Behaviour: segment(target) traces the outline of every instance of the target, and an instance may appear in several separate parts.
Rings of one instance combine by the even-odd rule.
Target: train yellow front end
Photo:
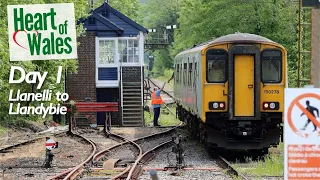
[[[177,103],[177,111],[180,119],[187,122],[189,129],[194,137],[211,147],[238,150],[256,150],[266,153],[269,147],[277,145],[282,137],[282,122],[284,103],[284,89],[287,85],[287,74],[286,50],[281,45],[263,37],[251,34],[246,34],[238,33],[221,37],[213,41],[209,42],[203,44],[182,52],[175,57],[175,85],[174,90]]]

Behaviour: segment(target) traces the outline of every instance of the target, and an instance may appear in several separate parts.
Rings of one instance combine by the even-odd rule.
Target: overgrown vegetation
[[[284,170],[284,163],[283,158],[284,160],[283,149],[283,143],[280,143],[277,148],[270,148],[269,150],[269,154],[265,156],[266,157],[262,160],[254,161],[251,159],[246,159],[246,163],[250,164],[250,168],[243,168],[242,169],[240,165],[235,165],[235,168],[239,170],[242,173],[249,175],[253,175],[257,177],[257,178],[261,178],[263,176],[283,176]]]
[[[241,168],[236,165],[234,166],[238,169],[243,173],[249,175],[253,175],[259,178],[259,177],[266,176],[282,176],[283,174],[284,169],[283,168],[283,155],[272,154],[268,154],[270,155],[265,156],[264,160],[254,161],[248,159],[247,163],[251,165],[253,167],[242,169],[244,168]]]
[[[288,71],[289,87],[295,87],[297,78],[297,57],[298,41],[297,37],[298,9],[298,2],[291,0],[268,0],[264,1],[258,0],[217,0],[213,1],[193,0],[172,1],[168,0],[161,1],[155,0],[146,0],[144,5],[140,8],[138,20],[147,28],[157,29],[157,32],[166,32],[169,36],[170,45],[166,49],[154,50],[149,51],[150,55],[155,57],[153,70],[151,71],[160,73],[167,69],[172,69],[173,60],[176,55],[183,50],[190,48],[194,45],[228,34],[237,32],[257,34],[268,38],[283,45],[288,50]],[[302,71],[303,77],[308,77],[310,63],[307,63],[310,56],[302,56],[302,62],[303,66]],[[303,49],[310,50],[310,29],[304,28],[304,38]],[[308,10],[304,10],[303,22],[307,22],[310,17]],[[177,28],[173,30],[166,30],[165,26],[177,24]],[[150,36],[156,33],[149,33]]]

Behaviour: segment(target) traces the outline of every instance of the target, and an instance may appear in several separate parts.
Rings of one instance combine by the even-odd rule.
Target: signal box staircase
[[[125,126],[143,126],[144,124],[144,120],[143,122],[144,117],[142,100],[141,83],[139,82],[123,82],[122,93],[123,97],[122,118],[122,125]]]

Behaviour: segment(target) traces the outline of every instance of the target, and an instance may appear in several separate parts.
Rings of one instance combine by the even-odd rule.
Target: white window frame
[[[120,66],[138,66],[143,67],[144,63],[144,34],[141,32],[139,32],[138,36],[132,37],[96,37],[95,42],[95,62],[96,68],[95,66],[96,74],[96,86],[97,88],[110,87],[119,87],[120,76],[121,70]],[[137,40],[138,42],[138,62],[121,62],[120,60],[119,45],[119,40]],[[101,40],[114,40],[115,42],[115,46],[114,50],[115,52],[115,56],[114,63],[108,64],[100,64],[99,61],[99,41]],[[98,68],[104,68],[107,67],[117,67],[118,69],[118,80],[114,81],[106,80],[98,80]],[[141,67],[141,74],[143,73]],[[143,83],[143,79],[141,82]]]
[[[137,37],[120,37],[119,36],[118,41],[121,40],[137,40],[138,44],[138,62],[122,62],[120,55],[120,54],[118,51],[119,57],[119,62],[121,59],[121,62],[120,62],[122,66],[139,66],[143,65],[144,61],[143,63],[143,57],[140,56],[143,44],[142,43],[142,47],[139,41],[139,38]],[[128,61],[128,57],[127,55],[127,59]],[[128,49],[127,52],[128,54]]]
[[[119,80],[120,76],[119,71],[119,63],[118,44],[118,38],[106,37],[96,37],[95,45],[96,43],[95,50],[95,62],[96,68],[95,66],[96,76],[96,87],[100,88],[107,87],[119,87]],[[114,59],[114,63],[106,64],[100,64],[99,61],[99,41],[102,40],[112,40],[115,42],[114,55],[115,53]],[[98,77],[98,68],[107,68],[110,67],[115,67],[117,68],[117,72],[118,80],[99,80]]]

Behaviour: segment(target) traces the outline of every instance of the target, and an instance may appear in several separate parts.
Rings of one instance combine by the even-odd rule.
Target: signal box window
[[[207,82],[212,83],[221,83],[226,82],[226,68],[228,56],[227,52],[224,50],[211,49],[207,51],[206,55],[207,67],[206,66],[207,72],[206,71],[207,76]]]
[[[114,63],[115,55],[114,50],[115,42],[112,40],[99,40],[99,64],[112,64]]]
[[[127,39],[123,40],[119,40],[118,47],[120,58],[123,63],[135,63],[139,62],[139,53],[138,40],[128,39],[130,40]]]
[[[282,60],[282,56],[281,51],[277,50],[264,50],[262,53],[262,65],[261,63],[262,69],[262,82],[265,83],[280,83],[282,78],[281,73],[282,73],[281,69],[282,65],[281,60]]]

